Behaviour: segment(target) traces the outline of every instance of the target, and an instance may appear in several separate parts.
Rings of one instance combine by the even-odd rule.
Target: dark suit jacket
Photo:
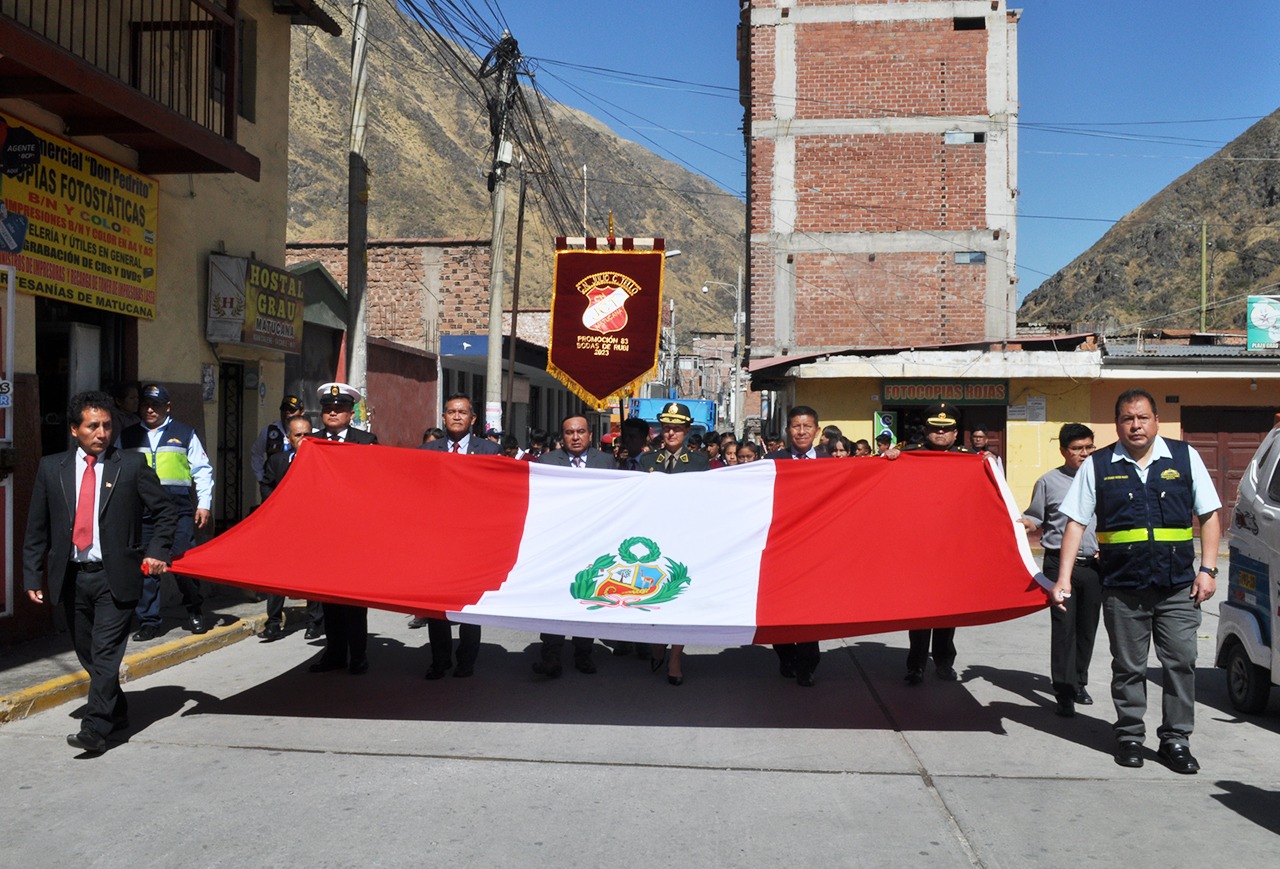
[[[605,469],[616,469],[616,463],[612,455],[590,447],[584,454],[586,468]],[[563,449],[558,449],[544,454],[538,459],[538,463],[570,468],[572,458],[568,452]]]
[[[140,569],[144,556],[168,561],[180,513],[141,453],[108,448],[94,465],[98,478],[99,534],[104,566],[113,595],[122,600],[136,600],[141,596],[143,577]],[[23,552],[24,589],[41,590],[47,565],[50,604],[58,604],[63,596],[67,567],[74,550],[72,542],[76,499],[76,450],[42,458],[38,468],[28,517]],[[147,551],[141,549],[143,509],[148,510],[155,524]]]
[[[294,453],[278,452],[267,456],[263,470],[263,477],[259,484],[261,500],[265,500],[280,483],[291,466],[291,457]]]
[[[676,454],[677,462],[672,473],[704,471],[709,469],[709,460],[704,452],[690,452],[685,445]],[[659,449],[642,454],[639,459],[641,471],[663,473],[664,471],[660,462],[665,455],[665,450]]]
[[[375,434],[353,427],[348,427],[346,437],[343,443],[364,444],[377,444],[378,440]],[[311,436],[323,439],[328,439],[327,430],[323,429],[313,432]]]
[[[793,460],[794,458],[789,447],[782,450],[778,450],[765,454],[763,458],[770,460]],[[815,447],[816,458],[820,459],[831,458],[830,454],[820,447]]]
[[[471,455],[497,455],[501,454],[500,446],[486,439],[472,434],[470,437],[466,454]],[[451,442],[447,436],[420,446],[419,448],[432,451],[449,452],[451,448]]]

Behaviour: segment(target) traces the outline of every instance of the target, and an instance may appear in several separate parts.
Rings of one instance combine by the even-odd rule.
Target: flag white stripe
[[[502,586],[453,616],[459,621],[612,639],[714,645],[750,644],[754,636],[761,555],[772,521],[774,462],[760,462],[698,474],[650,474],[531,466],[529,506],[517,561]],[[590,574],[593,580],[604,579],[630,566],[619,554],[621,544],[632,537],[652,541],[662,552],[656,559],[640,559],[670,578],[674,564],[685,565],[689,581],[677,598],[648,607],[643,599],[626,599],[635,605],[606,605],[578,600],[569,592],[576,575],[604,556],[612,560],[610,568]],[[631,548],[632,555],[643,554],[648,544],[640,542]]]

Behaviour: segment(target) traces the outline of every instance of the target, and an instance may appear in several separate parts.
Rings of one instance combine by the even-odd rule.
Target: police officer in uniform
[[[195,544],[195,531],[205,527],[210,520],[214,484],[213,471],[206,452],[193,428],[172,418],[170,396],[166,388],[158,384],[147,384],[142,388],[140,401],[141,421],[120,434],[119,448],[141,453],[156,473],[178,512],[178,526],[173,538],[172,557],[179,557]],[[144,642],[161,635],[161,588],[159,575],[148,575],[143,579],[142,592],[135,611],[139,620],[139,629],[132,636],[133,641]],[[188,613],[187,629],[196,635],[207,631],[202,618],[203,596],[198,581],[172,572]],[[154,530],[153,516],[149,512],[143,515],[142,545],[146,547]]]
[[[708,470],[710,466],[706,454],[700,451],[690,451],[687,442],[693,419],[687,404],[672,401],[658,414],[658,421],[661,425],[662,449],[641,454],[639,461],[640,470],[645,472],[682,473]],[[683,685],[682,661],[683,645],[672,645],[667,667],[668,683],[673,686]],[[665,656],[665,647],[653,646],[652,651],[654,657],[651,665],[654,671],[660,667]]]
[[[693,420],[688,405],[672,401],[657,416],[662,429],[661,437],[662,449],[640,455],[640,469],[646,472],[679,473],[708,470],[710,462],[704,452],[690,451],[686,442]]]
[[[931,645],[937,678],[952,682],[957,678],[954,663],[957,654],[954,642],[955,627],[910,630],[906,680],[911,686],[923,682]],[[929,406],[926,419],[927,427],[921,440],[902,447],[902,452],[920,450],[972,453],[971,449],[956,443],[959,421],[955,407],[946,401]]]
[[[280,452],[289,452],[291,448],[287,434],[289,419],[306,416],[305,406],[301,399],[295,395],[286,395],[280,404],[280,419],[269,422],[260,432],[251,448],[251,466],[259,483],[263,482],[265,465],[269,457]]]
[[[351,675],[362,675],[368,671],[367,646],[368,638],[367,607],[325,602],[322,607],[326,641],[325,649],[320,658],[310,665],[309,670],[317,673],[346,668]],[[312,433],[314,437],[355,444],[378,444],[376,435],[351,426],[355,403],[362,399],[360,391],[345,383],[331,382],[320,386],[318,393],[323,427]]]

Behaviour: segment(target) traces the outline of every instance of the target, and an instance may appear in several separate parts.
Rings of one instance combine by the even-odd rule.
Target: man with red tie
[[[475,436],[472,430],[476,417],[470,397],[464,393],[455,393],[446,398],[443,421],[446,437],[421,445],[420,449],[445,452],[456,455],[496,455],[500,453],[498,445],[486,439]],[[441,618],[428,618],[429,643],[432,659],[425,677],[429,680],[441,679],[452,666],[453,650],[451,622]],[[457,665],[453,675],[458,678],[472,677],[480,645],[481,629],[479,625],[461,624],[459,628],[459,639],[457,651]]]
[[[33,490],[23,551],[24,586],[32,603],[63,604],[78,659],[89,675],[90,685],[80,731],[67,737],[68,744],[91,754],[105,752],[107,736],[128,726],[126,699],[120,687],[119,675],[132,615],[142,591],[144,571],[153,577],[165,573],[179,517],[178,509],[141,453],[113,448],[112,399],[104,393],[92,391],[75,394],[67,410],[75,449],[40,459]],[[142,542],[143,509],[149,512],[152,530],[144,557]]]

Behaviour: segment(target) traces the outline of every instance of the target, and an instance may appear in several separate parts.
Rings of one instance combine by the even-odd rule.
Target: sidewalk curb
[[[121,683],[127,683],[256,635],[263,629],[267,615],[262,614],[246,619],[241,619],[230,625],[215,628],[203,635],[191,635],[167,642],[126,656],[121,667]],[[0,725],[18,720],[85,696],[88,692],[89,676],[83,669],[75,673],[62,676],[0,698]]]

